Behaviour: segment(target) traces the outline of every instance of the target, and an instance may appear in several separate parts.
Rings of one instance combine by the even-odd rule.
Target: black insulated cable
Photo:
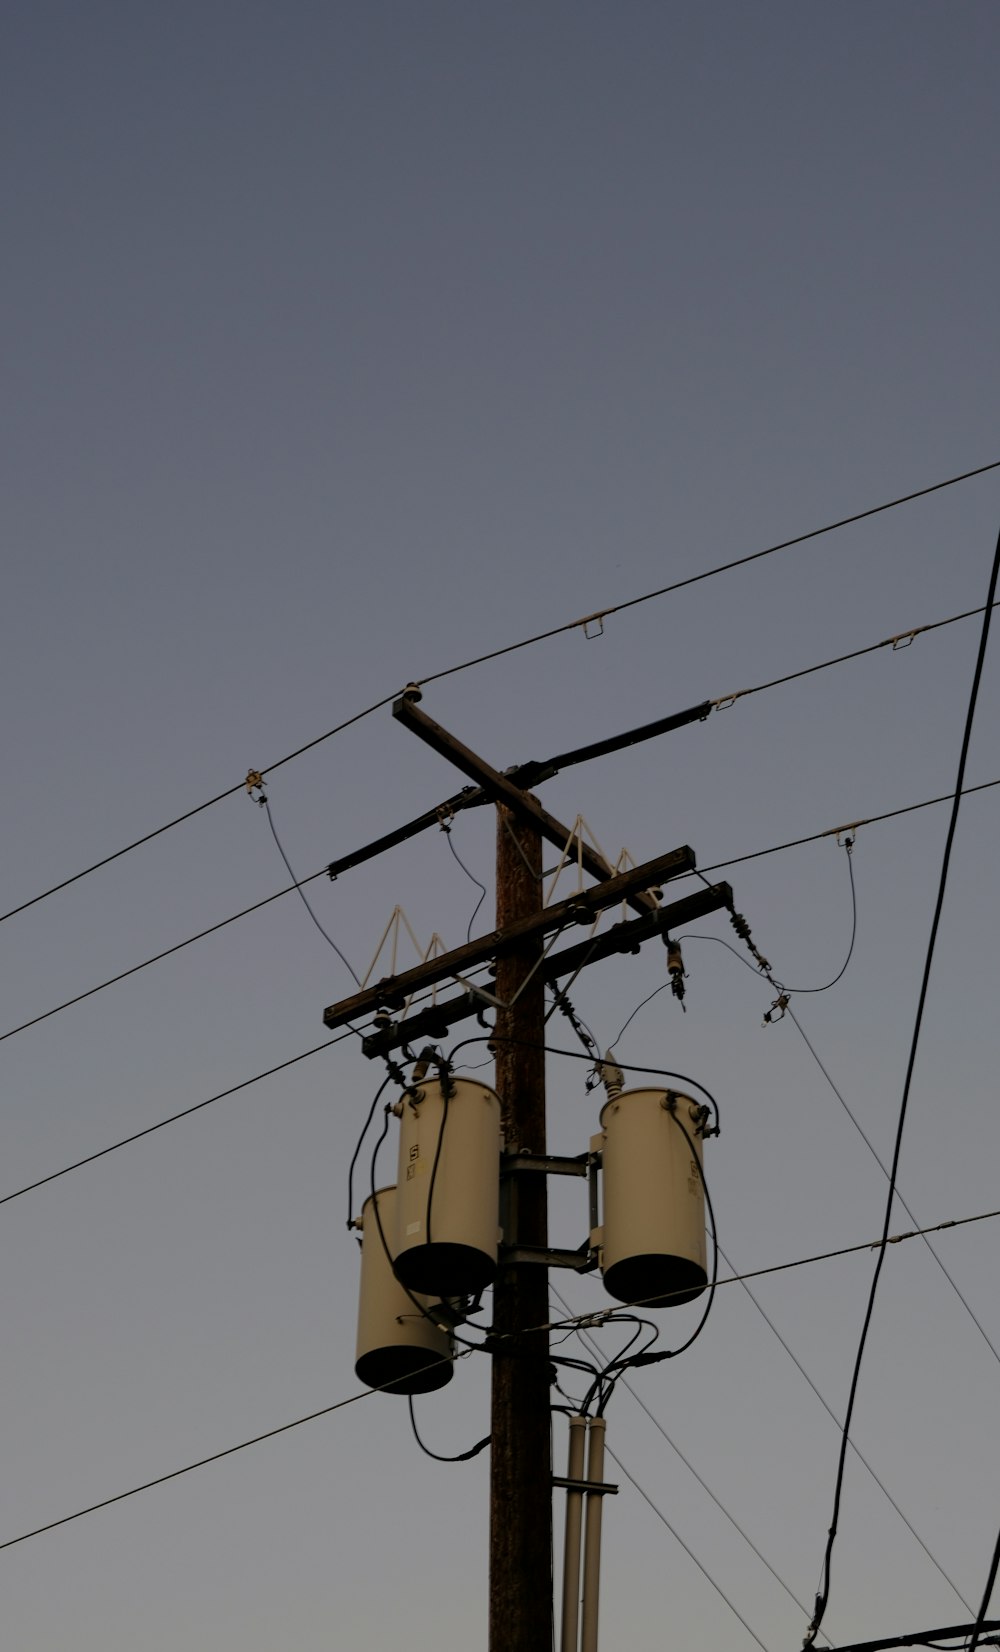
[[[989,579],[988,592],[966,715],[950,815],[907,1064],[892,1157],[881,1244],[877,1256],[851,1380],[836,1473],[832,1513],[823,1560],[822,1575],[813,1617],[804,1636],[804,1648],[812,1648],[827,1605],[831,1586],[832,1558],[838,1529],[848,1445],[861,1368],[881,1272],[883,1268],[895,1194],[895,1186],[913,1076],[958,819],[966,767],[985,660],[1000,567],[1000,531],[998,534]]]

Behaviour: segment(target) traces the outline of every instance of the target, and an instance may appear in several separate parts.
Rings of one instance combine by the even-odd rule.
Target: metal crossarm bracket
[[[393,703],[393,716],[464,773],[479,784],[486,793],[533,826],[541,836],[561,851],[574,839],[574,833],[544,809],[541,804],[506,775],[495,769],[424,713],[413,701],[404,696]],[[584,869],[598,880],[610,879],[614,870],[599,853],[581,839],[579,843],[580,859]],[[630,892],[627,898],[632,906],[640,911],[654,910],[657,903],[652,895],[641,889]]]
[[[501,1164],[501,1175],[528,1172],[586,1177],[589,1173],[591,1157],[589,1153],[573,1157],[520,1152],[503,1154]]]
[[[592,1271],[597,1265],[597,1253],[587,1243],[577,1250],[558,1249],[539,1246],[501,1245],[499,1249],[500,1266],[530,1264],[566,1268],[581,1273]]]
[[[654,913],[619,924],[585,942],[548,954],[539,968],[538,976],[546,985],[617,953],[637,952],[643,942],[731,905],[732,888],[724,882],[686,896]],[[382,1004],[401,1005],[409,994],[453,974],[453,961],[462,956],[464,969],[471,967],[466,956],[468,949],[462,948],[328,1008],[323,1015],[328,1029],[376,1011]],[[439,1038],[455,1023],[483,1010],[482,1001],[468,991],[366,1036],[362,1046],[365,1056],[378,1058],[405,1044],[423,1038]],[[492,936],[481,943],[479,962],[497,950],[502,937]],[[580,897],[576,896],[558,908],[547,908],[549,914],[569,909]],[[585,891],[587,897],[605,893],[609,885]],[[505,932],[508,936],[521,930],[520,924]],[[639,869],[645,877],[652,862]]]
[[[515,950],[525,942],[575,923],[590,924],[598,912],[639,891],[694,870],[696,857],[688,846],[681,847],[579,892],[564,901],[510,925],[506,930],[487,935],[381,982],[325,1009],[324,1024],[331,1029],[370,1013],[381,1006],[400,1007],[412,993],[462,974],[493,958]],[[657,907],[643,919],[654,924],[661,914]]]
[[[554,1487],[599,1495],[612,1494],[617,1494],[619,1490],[618,1486],[612,1483],[592,1481],[553,1476],[552,1483]]]

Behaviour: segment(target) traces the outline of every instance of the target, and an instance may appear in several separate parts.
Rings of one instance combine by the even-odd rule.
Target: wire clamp
[[[916,636],[923,627],[906,632],[901,633],[887,640],[891,645],[892,651],[899,651],[910,646],[913,642]]]
[[[762,1026],[775,1023],[784,1018],[789,1005],[789,995],[781,992],[764,1016],[762,1022]]]
[[[591,641],[604,634],[604,623],[605,611],[598,611],[576,621],[577,625],[582,628],[585,638]]]
[[[245,784],[247,795],[257,802],[259,806],[264,807],[267,801],[266,793],[264,789],[264,777],[262,772],[250,768],[247,774]]]

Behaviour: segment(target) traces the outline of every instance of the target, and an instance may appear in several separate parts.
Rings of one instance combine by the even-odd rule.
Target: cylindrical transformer
[[[501,1109],[497,1094],[486,1085],[466,1079],[427,1082],[403,1101],[400,1132],[395,1273],[409,1288],[446,1297],[475,1295],[493,1281],[497,1266],[501,1132]]]
[[[603,1167],[603,1227],[601,1265],[605,1288],[619,1300],[657,1309],[694,1300],[707,1285],[704,1187],[701,1175],[702,1139],[697,1130],[702,1110],[688,1096],[656,1088],[626,1091],[606,1103],[601,1112]]]
[[[449,1332],[440,1328],[434,1317],[425,1317],[441,1304],[421,1295],[413,1300],[395,1277],[386,1245],[391,1249],[395,1241],[397,1188],[387,1187],[365,1201],[361,1216],[362,1252],[355,1372],[358,1378],[369,1386],[405,1395],[430,1392],[445,1385],[453,1375],[454,1346]]]

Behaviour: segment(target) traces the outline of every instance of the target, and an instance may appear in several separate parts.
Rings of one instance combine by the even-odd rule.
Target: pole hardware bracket
[[[552,1481],[553,1487],[599,1495],[612,1494],[618,1494],[619,1490],[618,1485],[605,1482],[600,1482],[553,1476]]]
[[[503,1153],[501,1160],[501,1175],[528,1172],[585,1177],[589,1174],[591,1162],[595,1155],[587,1153],[572,1157],[543,1154],[533,1154],[527,1151]]]
[[[529,1151],[502,1153],[500,1169],[503,1229],[511,1238],[499,1248],[503,1264],[537,1264],[567,1268],[583,1273],[593,1270],[599,1264],[600,1246],[593,1241],[598,1232],[598,1172],[603,1162],[603,1154],[599,1148],[573,1157],[545,1154],[534,1154]],[[527,1175],[562,1175],[588,1179],[588,1191],[590,1239],[576,1250],[554,1249],[519,1244],[517,1240],[518,1178]]]
[[[533,1264],[551,1267],[568,1268],[580,1273],[592,1271],[598,1264],[598,1252],[586,1243],[577,1250],[555,1249],[541,1246],[499,1245],[499,1260],[501,1266]]]

